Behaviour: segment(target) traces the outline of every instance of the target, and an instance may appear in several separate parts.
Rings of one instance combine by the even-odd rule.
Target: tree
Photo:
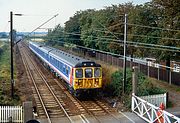
[[[58,24],[53,30],[48,30],[48,33],[46,37],[45,38],[45,42],[46,40],[48,45],[52,45],[53,46],[57,44],[58,45],[63,45],[64,39],[64,33],[63,35],[64,28],[60,26],[62,25]]]
[[[65,36],[65,41],[71,43],[79,45],[82,45],[83,44],[81,40],[80,39],[80,32],[81,34],[80,27],[80,20],[82,13],[82,11],[77,11],[72,18],[71,16],[70,18],[66,23],[65,21],[65,26],[64,31],[65,29],[65,34],[64,38]]]
[[[154,6],[154,8],[158,11],[159,17],[160,22],[158,26],[162,28],[168,29],[172,29],[170,30],[162,30],[161,32],[161,36],[167,39],[164,39],[159,40],[159,44],[167,46],[175,46],[180,47],[180,42],[178,41],[173,40],[169,40],[168,38],[175,38],[175,39],[180,37],[180,31],[172,31],[175,30],[180,30],[180,10],[179,5],[180,7],[180,1],[178,0],[169,0],[171,1],[163,0],[153,0],[152,2]],[[165,51],[163,51],[160,53],[157,54],[160,56],[160,59],[166,60],[166,66],[170,66],[170,60],[175,59],[177,58],[179,54],[175,52]]]

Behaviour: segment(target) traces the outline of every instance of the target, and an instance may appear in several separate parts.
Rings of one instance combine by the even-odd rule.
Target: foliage
[[[180,44],[179,40],[170,40],[170,38],[176,39],[180,39],[180,22],[180,0],[173,0],[169,1],[163,0],[153,0],[141,5],[135,5],[132,3],[127,3],[116,5],[112,5],[99,10],[91,9],[76,12],[65,24],[64,29],[57,27],[53,30],[48,33],[49,36],[57,34],[60,37],[56,36],[48,39],[53,45],[58,44],[58,40],[79,45],[110,52],[123,55],[124,26],[124,13],[128,14],[128,31],[127,40],[136,43],[134,44],[128,44],[127,49],[127,55],[130,55],[132,57],[149,57],[156,58],[158,62],[162,60],[166,61],[166,65],[170,67],[170,60],[179,60],[180,56],[180,52],[176,52],[160,50],[155,49],[154,46],[146,46],[140,45],[137,43],[156,44],[166,46],[174,46],[179,48]],[[64,34],[60,33],[59,30],[65,30]],[[143,25],[143,27],[137,25]],[[148,28],[153,27],[155,28]],[[169,29],[171,30],[164,30]]]
[[[65,38],[66,42],[75,44],[82,45],[83,43],[80,39],[80,20],[82,13],[82,11],[79,11],[75,13],[73,17],[69,17],[71,18],[66,22],[65,23],[65,29],[64,27],[65,33]]]
[[[138,96],[150,95],[157,94],[161,94],[165,92],[163,89],[155,87],[153,85],[148,79],[146,76],[141,73],[139,73],[138,76],[138,82],[137,91]],[[113,95],[116,96],[122,95],[123,85],[123,71],[117,71],[112,74],[112,82],[108,85],[111,89],[112,88]],[[128,69],[126,75],[126,82],[125,91],[126,95],[130,95],[132,92],[132,74],[131,70]]]
[[[50,30],[48,30],[48,34],[47,35],[44,39],[48,45],[53,45],[51,46],[58,45],[63,45],[64,39],[64,34],[63,33],[64,29],[65,28],[61,27],[60,23],[59,25],[57,25],[54,29]]]
[[[124,95],[123,92],[123,72],[122,70],[114,72],[112,75],[112,80],[110,84],[106,85],[105,90],[109,94],[106,96],[118,96],[124,103],[127,108],[130,108],[131,104],[131,100],[132,86],[132,71],[129,69],[128,68],[126,75],[125,93]],[[138,73],[138,77],[137,94],[139,96],[144,96],[156,94],[160,94],[165,93],[165,90],[162,89],[154,86],[153,85],[146,76],[141,73]]]
[[[5,81],[7,79],[8,80],[10,80],[6,78],[10,78],[10,68],[9,70],[10,66],[10,49],[8,45],[9,44],[5,44],[4,46],[3,44],[2,50],[2,54],[0,56],[0,69],[1,67],[0,72],[0,76],[1,80]]]
[[[18,104],[20,99],[19,98],[17,94],[16,95],[15,93],[15,97],[13,100],[10,96],[10,51],[9,42],[4,42],[4,45],[0,48],[2,48],[2,54],[0,54],[0,69],[1,67],[0,72],[0,105],[14,105]],[[16,91],[14,92],[16,93]]]

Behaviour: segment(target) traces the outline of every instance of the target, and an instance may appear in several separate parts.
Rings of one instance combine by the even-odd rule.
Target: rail
[[[28,65],[27,65],[27,61],[24,60],[23,58],[22,60],[25,66],[25,68],[27,71],[30,77],[31,77],[31,80],[32,80],[33,84],[34,85],[35,89],[40,100],[41,104],[43,108],[49,123],[51,123],[51,121],[46,108],[45,105],[41,96],[40,93],[36,85],[35,80],[34,80],[32,73],[31,73],[30,68],[28,67]],[[24,54],[25,55],[25,54]],[[26,60],[27,60],[27,59]]]
[[[30,58],[32,65],[33,63],[33,67],[34,65],[36,70],[37,71],[44,82],[53,96],[56,101],[63,111],[67,117],[70,122],[73,122],[71,118],[70,117],[61,103],[52,90],[50,86],[49,86],[47,81],[46,78],[41,71],[37,69],[39,67],[35,64],[34,64],[32,60]],[[33,83],[37,91],[38,91],[37,87],[35,83],[35,80]],[[51,123],[50,119],[47,113],[46,113],[49,120],[49,123]],[[37,95],[40,96],[40,93]],[[32,57],[30,55],[27,56]],[[43,103],[42,100],[41,102]]]

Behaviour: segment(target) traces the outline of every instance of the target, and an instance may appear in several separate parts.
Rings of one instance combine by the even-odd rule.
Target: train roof
[[[64,61],[68,63],[73,66],[77,66],[78,64],[88,62],[92,62],[92,61],[84,59],[80,57],[70,54],[60,50],[52,50],[50,53],[50,55],[54,55],[55,57],[59,58]]]
[[[34,46],[38,47],[45,52],[48,53],[53,50],[56,49],[51,47],[45,46],[45,44],[37,42],[28,42],[31,44],[36,45]]]
[[[49,53],[50,57],[51,56],[57,57],[56,58],[61,60],[69,64],[74,67],[90,66],[93,66],[100,67],[100,65],[95,63],[95,62],[79,57],[68,53],[61,50],[50,47],[45,45],[41,43],[32,42],[30,43],[35,45],[44,51],[44,52]]]

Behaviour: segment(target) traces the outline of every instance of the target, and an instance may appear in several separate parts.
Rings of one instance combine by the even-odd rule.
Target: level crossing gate
[[[19,123],[23,123],[23,107],[21,106],[0,106],[0,121],[1,123],[4,122],[8,122]]]
[[[139,116],[146,121],[150,123],[157,123],[155,122],[164,123],[180,123],[180,118],[179,118],[176,116],[164,110],[162,110],[158,107],[144,100],[137,96],[133,93],[132,96],[132,107],[131,105],[132,112],[136,113]],[[159,115],[158,111],[162,113]],[[162,120],[163,117],[163,122]]]

